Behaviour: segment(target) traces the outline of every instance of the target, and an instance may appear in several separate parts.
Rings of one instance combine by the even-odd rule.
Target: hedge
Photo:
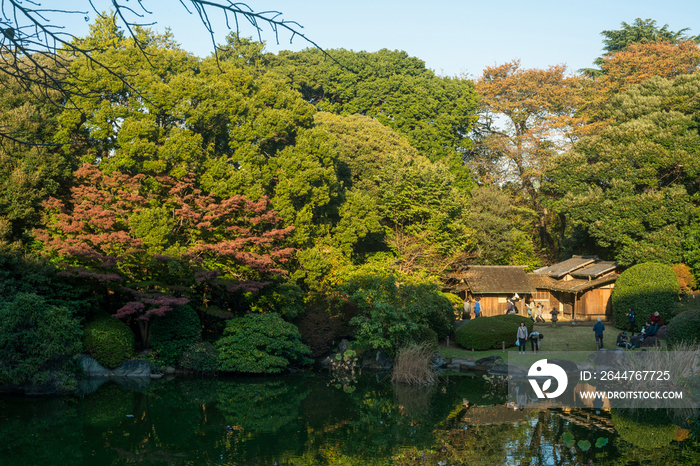
[[[613,319],[615,327],[622,328],[629,328],[629,320],[626,315],[631,306],[635,311],[637,329],[641,328],[654,312],[658,311],[665,322],[669,321],[678,301],[679,289],[678,278],[670,266],[658,263],[649,262],[633,266],[622,273],[616,282],[612,294]]]
[[[504,341],[507,347],[515,346],[517,331],[521,321],[525,323],[528,330],[528,334],[532,332],[534,323],[529,319],[522,316],[514,315],[499,315],[491,317],[483,317],[469,320],[460,326],[456,332],[455,338],[457,343],[467,349],[482,350],[494,349],[502,347]]]
[[[116,318],[106,314],[87,324],[84,330],[83,346],[86,353],[97,360],[102,365],[110,369],[114,369],[127,359],[131,359],[134,355],[134,334],[128,326]]]
[[[700,343],[700,310],[690,310],[682,313],[673,318],[668,324],[667,331],[667,342],[670,347],[681,343],[696,344]]]

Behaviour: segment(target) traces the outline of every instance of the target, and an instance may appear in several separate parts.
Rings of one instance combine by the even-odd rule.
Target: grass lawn
[[[549,325],[534,324],[534,329],[544,335],[540,347],[540,351],[566,351],[568,342],[569,351],[596,351],[596,344],[593,329],[594,322],[578,323],[573,327],[568,321],[553,327]],[[504,355],[502,348],[483,351],[473,351],[462,348],[451,339],[449,347],[445,346],[445,342],[441,341],[438,349],[443,358],[463,357],[476,360],[485,357],[495,355]],[[606,324],[606,329],[604,333],[604,348],[609,349],[614,349],[618,333],[624,331],[614,327],[610,324]],[[506,352],[513,352],[517,354],[518,346],[506,347]],[[529,340],[526,344],[527,351],[531,352]],[[505,343],[512,344],[515,340],[515,334],[511,341]],[[665,348],[665,340],[660,343]]]

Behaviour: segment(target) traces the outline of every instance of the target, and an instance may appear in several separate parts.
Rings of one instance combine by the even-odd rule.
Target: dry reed
[[[431,385],[437,382],[438,378],[436,370],[431,366],[431,362],[433,355],[434,347],[428,344],[424,343],[417,345],[412,345],[399,349],[396,357],[391,379],[393,383],[399,383],[411,385]]]

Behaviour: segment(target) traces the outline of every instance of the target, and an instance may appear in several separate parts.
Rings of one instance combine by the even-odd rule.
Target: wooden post
[[[446,339],[447,347],[448,347],[450,346],[449,341],[449,336],[447,336]]]
[[[504,354],[506,352],[505,347],[505,341],[502,341],[502,350]]]
[[[567,341],[566,346],[566,351],[568,354],[569,350],[569,344]]]

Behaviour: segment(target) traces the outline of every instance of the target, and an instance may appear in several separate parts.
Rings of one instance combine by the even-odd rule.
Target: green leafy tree
[[[76,374],[77,370],[72,358],[82,350],[81,338],[82,334],[79,320],[65,307],[60,307],[48,304],[44,298],[35,294],[19,293],[9,302],[0,301],[0,384],[14,384],[47,385],[59,391],[73,391],[77,386]]]
[[[432,160],[451,159],[457,172],[463,172],[461,156],[472,144],[466,136],[475,119],[477,101],[472,82],[455,78],[439,77],[425,67],[424,62],[403,52],[384,50],[372,53],[343,50],[327,50],[337,61],[328,60],[320,50],[308,49],[301,52],[281,52],[276,56],[269,56],[271,69],[287,76],[290,83],[310,102],[320,110],[343,115],[359,114],[372,117],[406,137],[412,146]]]
[[[41,98],[41,86],[39,76],[31,75],[35,82],[30,84],[24,83],[15,77],[0,72],[0,86],[4,90],[0,95],[0,137],[5,136],[0,147],[0,243],[20,241],[26,243],[30,241],[29,231],[40,223],[41,203],[51,195],[55,195],[64,189],[69,182],[75,163],[62,151],[60,146],[53,144],[60,108]],[[21,59],[22,66],[30,67],[29,59]],[[53,97],[57,96],[57,92],[52,92]]]
[[[700,160],[696,155],[700,145],[697,120],[699,110],[695,96],[700,88],[700,77],[692,75],[674,79],[652,78],[613,99],[606,111],[613,122],[597,135],[582,139],[571,152],[556,157],[548,167],[546,188],[550,197],[551,207],[562,213],[566,220],[572,249],[579,252],[598,253],[626,265],[649,261],[671,264],[682,262],[687,246],[685,233],[698,213],[695,197],[698,190],[695,180],[700,173]]]
[[[441,292],[437,283],[428,279],[412,276],[392,270],[385,261],[376,260],[359,267],[352,267],[345,270],[343,281],[337,288],[360,309],[361,313],[349,321],[355,328],[355,335],[361,343],[373,348],[386,350],[392,352],[402,346],[418,339],[422,333],[421,326],[427,326],[437,333],[438,337],[443,338],[451,332],[454,319],[453,304],[446,293]]]
[[[266,314],[249,314],[243,317],[231,319],[227,322],[223,337],[216,342],[216,347],[218,351],[219,370],[230,372],[253,373],[279,373],[288,367],[291,362],[305,365],[313,362],[305,356],[312,351],[300,341],[301,336],[296,326],[284,321],[276,312]]]

